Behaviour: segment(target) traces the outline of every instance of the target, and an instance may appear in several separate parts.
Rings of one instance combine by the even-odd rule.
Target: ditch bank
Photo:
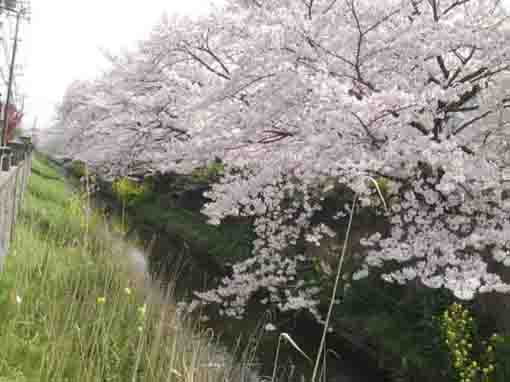
[[[328,381],[410,381],[447,380],[444,355],[437,351],[437,339],[431,333],[432,322],[428,317],[443,308],[448,299],[438,304],[436,297],[418,293],[412,293],[384,284],[379,279],[369,279],[354,285],[348,293],[344,293],[342,303],[334,308],[333,321],[334,332],[328,335]],[[216,283],[220,278],[230,274],[230,265],[250,254],[251,233],[245,221],[231,221],[219,227],[210,227],[198,212],[203,202],[203,185],[191,186],[187,184],[183,192],[182,185],[154,191],[141,202],[128,206],[119,202],[110,183],[99,181],[98,206],[113,213],[127,216],[130,234],[139,236],[146,245],[149,267],[151,274],[162,279],[176,279],[176,292],[182,298]],[[285,315],[272,312],[271,322],[276,323],[279,332],[287,332],[312,357],[316,351],[323,328],[311,317],[305,314]],[[206,324],[220,334],[225,342],[231,345],[242,338],[245,343],[267,313],[263,307],[254,305],[249,308],[248,320],[228,320],[215,317]],[[274,332],[266,332],[261,336],[258,356],[263,366],[264,374],[271,374],[278,337]],[[310,375],[311,368],[289,346],[279,364],[287,376]],[[163,185],[173,184],[169,179],[158,179]],[[429,349],[422,352],[423,344]]]
[[[135,235],[144,242],[147,248],[148,264],[151,273],[154,277],[175,282],[176,295],[184,300],[191,295],[193,291],[202,290],[217,283],[219,279],[230,274],[230,265],[236,258],[249,256],[251,238],[247,228],[242,226],[239,221],[229,222],[218,230],[205,224],[205,220],[190,209],[184,210],[176,209],[165,215],[165,219],[157,219],[156,211],[165,211],[169,206],[164,204],[164,198],[154,198],[143,207],[125,208],[116,199],[110,183],[100,182],[99,202],[112,213],[121,214],[124,209],[127,214],[130,228],[130,234]],[[228,346],[235,346],[238,340],[242,345],[254,340],[255,335],[259,343],[257,356],[262,368],[262,374],[271,376],[278,339],[278,333],[283,332],[289,333],[298,345],[313,358],[319,345],[322,328],[313,318],[303,314],[271,314],[271,321],[277,324],[278,332],[265,332],[260,329],[261,323],[268,318],[265,306],[252,304],[243,320],[228,319],[212,315],[205,325],[212,328]],[[377,355],[374,349],[369,349],[361,342],[351,342],[355,339],[329,333],[327,340],[328,348],[327,369],[328,381],[367,382],[375,380],[383,382],[390,380],[389,374],[378,367]],[[280,353],[279,372],[284,380],[299,380],[300,376],[309,377],[313,367],[287,345]],[[188,207],[193,204],[191,195],[187,195]],[[230,255],[224,253],[230,251]]]

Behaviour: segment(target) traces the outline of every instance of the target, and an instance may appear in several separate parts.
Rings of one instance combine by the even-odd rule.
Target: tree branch
[[[370,130],[368,125],[355,113],[351,111],[350,113],[356,118],[363,128],[368,137],[370,138],[372,145],[379,149],[380,145],[379,144],[385,142],[382,140],[377,138]]]
[[[416,129],[422,133],[423,135],[427,135],[429,134],[428,130],[424,127],[422,123],[415,121],[413,121],[409,123],[410,126]]]
[[[446,66],[443,58],[439,55],[440,56],[436,56],[436,60],[443,74],[444,79],[448,79],[450,74]]]
[[[442,15],[445,15],[458,6],[459,6],[466,3],[470,2],[472,0],[459,0],[455,1],[443,11]]]
[[[229,80],[230,80],[230,76],[224,74],[218,71],[211,66],[198,56],[191,51],[187,46],[186,48],[182,49],[195,60],[211,72],[224,79]]]
[[[492,111],[488,111],[464,123],[457,129],[453,132],[453,135],[456,135],[461,132],[466,128],[476,122],[484,118],[490,114],[492,113]]]

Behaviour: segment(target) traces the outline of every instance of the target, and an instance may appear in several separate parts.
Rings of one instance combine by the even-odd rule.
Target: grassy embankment
[[[41,160],[35,159],[27,195],[4,271],[0,276],[0,381],[18,382],[25,381],[43,382],[76,381],[217,381],[233,371],[228,362],[222,363],[209,333],[199,332],[196,326],[179,316],[170,298],[164,298],[133,272],[125,257],[126,245],[105,234],[106,227],[101,216],[94,212],[87,216],[85,200],[77,194],[71,193],[58,173]]]

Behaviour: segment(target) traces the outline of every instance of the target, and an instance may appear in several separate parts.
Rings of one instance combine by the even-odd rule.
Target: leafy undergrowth
[[[179,314],[169,295],[163,296],[159,289],[151,288],[145,280],[134,272],[125,255],[128,246],[105,234],[107,226],[95,212],[87,213],[86,200],[70,191],[58,173],[37,157],[33,164],[34,170],[24,202],[24,208],[17,224],[15,239],[11,246],[4,269],[0,276],[0,381],[18,382],[101,381],[218,381],[247,379],[252,374],[243,372],[245,366],[237,366],[217,345],[210,335]]]
[[[510,337],[496,334],[495,329],[484,316],[475,313],[475,302],[456,302],[451,293],[443,290],[418,289],[384,283],[380,279],[368,278],[353,284],[336,310],[333,325],[340,332],[348,328],[358,340],[374,346],[380,366],[394,372],[394,381],[414,381],[477,382],[481,381],[506,382],[510,380]],[[443,318],[452,306],[457,306],[472,315],[471,321],[475,327],[486,327],[483,331],[474,329],[469,340],[474,344],[461,352],[471,368],[477,365],[483,370],[486,348],[490,338],[498,338],[490,361],[491,373],[490,377],[478,372],[469,377],[467,365],[456,361],[459,355],[457,349],[452,352],[451,345],[445,339]],[[460,337],[462,333],[457,333],[455,327],[450,327],[446,330],[449,336]],[[459,343],[469,345],[463,338]],[[458,320],[453,321],[458,325]]]
[[[164,197],[155,194],[151,197],[146,197],[132,206],[132,216],[135,223],[148,225],[157,229],[162,232],[168,232],[194,247],[195,252],[206,254],[213,260],[219,263],[234,262],[245,259],[251,255],[251,243],[253,239],[249,224],[224,223],[218,226],[208,225],[204,216],[197,212],[170,206],[166,203]]]
[[[406,377],[402,380],[427,380],[450,381],[448,355],[441,341],[437,319],[452,301],[450,294],[434,290],[409,290],[400,286],[387,284],[374,277],[357,281],[348,289],[342,302],[335,310],[333,325],[341,332],[345,328],[350,328],[357,340],[373,346],[380,366],[395,373],[395,377]]]

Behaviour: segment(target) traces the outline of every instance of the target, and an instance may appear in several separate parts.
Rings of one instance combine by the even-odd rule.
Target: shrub
[[[458,382],[488,382],[493,380],[492,376],[495,370],[495,346],[500,336],[493,334],[488,341],[480,341],[476,326],[476,322],[470,313],[468,309],[457,303],[453,303],[440,317],[440,325],[442,337],[450,355],[451,365]]]
[[[73,162],[72,160],[70,171],[71,169],[72,174],[79,178],[81,178],[85,176],[86,174],[86,164],[83,162],[78,160],[74,160]]]
[[[126,177],[122,177],[114,181],[112,188],[114,193],[121,202],[125,205],[130,206],[140,200],[149,190],[149,185],[146,183],[138,183]]]
[[[224,171],[224,164],[218,161],[215,161],[204,167],[196,169],[191,173],[192,179],[195,181],[208,183],[213,181],[222,175]]]

